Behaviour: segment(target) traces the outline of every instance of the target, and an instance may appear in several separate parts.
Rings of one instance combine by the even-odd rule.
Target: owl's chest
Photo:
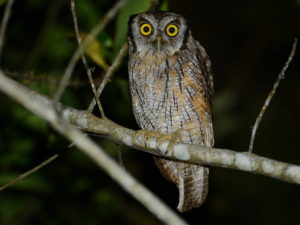
[[[151,56],[147,56],[149,57],[140,58],[130,63],[131,68],[129,69],[130,73],[130,80],[132,92],[137,98],[138,103],[133,107],[142,107],[157,111],[156,114],[168,108],[175,106],[174,101],[170,101],[172,100],[173,93],[175,94],[179,89],[182,82],[180,79],[181,76],[176,68],[176,61],[172,58],[167,58]]]
[[[182,60],[175,56],[166,58],[151,56],[131,59],[129,65],[129,69],[130,85],[132,97],[133,108],[137,121],[142,128],[159,130],[162,132],[173,132],[177,129],[182,127],[187,121],[197,121],[199,117],[198,113],[195,109],[194,104],[195,97],[201,92],[199,84],[197,84],[197,79],[192,78],[197,76],[197,74],[192,74],[192,62]]]
[[[163,106],[169,105],[174,99],[173,94],[181,92],[182,93],[186,91],[185,89],[192,84],[190,77],[190,68],[187,68],[188,62],[182,60],[175,56],[167,57],[160,56],[154,55],[150,55],[152,56],[138,57],[130,60],[129,69],[130,80],[131,86],[135,92],[140,92],[140,97],[144,102],[147,101],[147,103],[154,101],[158,104],[160,103]]]
[[[138,89],[142,92],[142,96],[143,100],[147,102],[147,104],[151,103],[153,100],[153,104],[160,103],[162,107],[169,104],[169,92],[173,89],[176,82],[175,79],[175,72],[172,77],[170,73],[171,72],[170,65],[169,61],[158,58],[150,60],[143,59],[138,66],[133,66],[133,81]]]

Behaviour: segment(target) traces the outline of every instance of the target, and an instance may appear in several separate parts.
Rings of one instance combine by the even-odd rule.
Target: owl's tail
[[[198,207],[203,204],[206,198],[208,191],[208,183],[209,169],[206,167],[194,165],[183,163],[177,163],[178,169],[179,178],[178,182],[179,196],[179,203],[177,208],[180,212],[184,212],[194,208]]]
[[[179,162],[176,162],[155,157],[154,158],[156,164],[160,170],[163,175],[170,181],[176,184],[179,190],[179,203],[177,208],[180,212],[184,212],[194,208],[198,207],[203,204],[206,198],[208,191],[208,181],[209,169],[206,167]]]

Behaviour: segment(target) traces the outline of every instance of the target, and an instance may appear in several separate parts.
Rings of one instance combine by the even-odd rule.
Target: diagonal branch
[[[51,108],[48,104],[53,105],[51,100],[30,90],[5,76],[3,72],[0,69],[0,89],[5,93],[20,103],[29,110],[50,123],[54,129],[71,141],[84,153],[92,159],[97,165],[103,169],[128,192],[144,205],[147,209],[155,215],[166,224],[173,225],[184,225],[188,223],[183,220],[164,203],[128,173],[106,154],[105,151],[83,133],[65,120],[59,117],[55,109]],[[65,107],[61,103],[56,106],[58,110]],[[68,111],[72,108],[65,108],[67,111],[62,111],[62,114],[68,114]],[[82,124],[84,124],[85,120],[81,120]]]
[[[98,95],[97,100],[97,104],[102,116],[105,117],[99,98],[105,86],[110,79],[113,74],[119,67],[123,59],[126,55],[128,47],[127,48],[127,43],[124,44],[119,53],[119,54],[105,75],[100,87],[99,87],[96,95],[95,87],[90,69],[88,68],[88,64],[85,56],[83,52],[83,48],[82,46],[81,39],[77,22],[77,18],[75,8],[75,1],[71,0],[71,10],[73,18],[76,35],[79,47],[80,54],[88,75],[89,80],[92,86],[92,89],[95,96]],[[58,157],[58,154],[56,154],[39,164],[39,165],[24,173],[8,183],[0,187],[0,191],[1,191],[11,186],[47,165]],[[14,0],[9,0],[6,6],[4,15],[2,20],[0,34],[0,59],[1,57],[1,52],[4,40],[5,32],[10,14],[11,10]],[[105,18],[108,20],[114,16],[115,12],[117,12],[119,8],[123,5],[125,1],[120,1],[109,11],[114,13],[108,13]],[[160,4],[160,0],[153,0],[151,5],[156,7]],[[90,108],[94,107],[95,103],[94,97],[91,103]],[[102,25],[107,22],[104,20],[97,25]]]
[[[194,145],[177,143],[166,153],[168,147],[171,139],[171,135],[163,135],[157,132],[143,130],[139,131],[134,131],[118,125],[107,119],[101,119],[83,110],[78,110],[58,103],[57,108],[61,113],[63,119],[83,130],[101,135],[117,143],[121,143],[130,147],[144,151],[153,154],[165,157],[172,160],[177,160],[195,164],[216,166],[217,167],[222,167],[245,171],[270,177],[292,183],[300,184],[300,166],[295,165],[267,158],[248,152],[236,152],[231,150],[206,147],[198,145]],[[49,98],[43,95],[29,89],[20,84],[13,81],[0,73],[0,89],[15,99],[22,104],[24,100],[29,99],[34,102],[47,108],[47,112],[52,112],[53,101]],[[13,91],[7,89],[6,82],[14,82],[15,87]],[[13,95],[19,92],[23,93],[19,95],[23,98],[18,99]]]
[[[100,96],[106,85],[116,71],[119,67],[123,59],[126,55],[128,50],[128,44],[126,43],[124,43],[118,54],[118,55],[108,70],[105,74],[103,79],[98,89],[97,90],[97,94],[96,98],[100,98]],[[150,6],[148,10],[153,10],[158,9],[161,4],[162,4],[162,0],[151,0],[151,2]],[[95,99],[93,98],[88,108],[88,112],[92,112],[93,109],[96,103]]]
[[[101,32],[104,28],[111,20],[121,8],[125,3],[128,0],[119,0],[106,14],[103,18],[93,29],[87,37],[83,42],[82,44],[82,48],[85,49],[88,44],[90,44],[92,40],[93,41],[97,34]],[[67,66],[63,75],[59,86],[58,89],[55,94],[54,97],[55,102],[58,102],[62,95],[69,81],[76,64],[78,61],[80,57],[80,49],[78,48],[73,55],[69,62],[68,66]]]
[[[40,169],[47,165],[56,159],[59,155],[60,154],[54,154],[54,155],[44,161],[38,165],[31,169],[20,175],[16,178],[8,183],[0,187],[0,192],[9,187],[20,181],[25,178],[34,173]]]
[[[295,38],[293,44],[290,54],[285,64],[281,70],[271,90],[268,95],[267,99],[266,99],[264,104],[259,114],[256,119],[255,123],[252,130],[250,142],[248,151],[252,153],[254,141],[256,133],[264,114],[270,103],[273,97],[276,92],[277,88],[278,87],[281,80],[284,79],[285,75],[285,72],[289,66],[294,57],[297,45],[297,38]]]
[[[106,117],[105,116],[104,111],[100,102],[100,100],[97,96],[97,92],[95,86],[92,74],[90,69],[85,55],[84,52],[82,44],[82,39],[80,35],[77,19],[75,3],[75,0],[71,0],[71,10],[73,19],[74,27],[75,32],[80,52],[81,58],[82,60],[87,73],[90,84],[94,95],[94,99],[96,99],[96,102],[102,118]]]
[[[127,53],[128,47],[127,43],[125,43],[120,50],[118,55],[111,66],[110,66],[105,74],[103,79],[98,89],[97,90],[96,98],[100,98],[100,96],[106,85],[116,71],[119,67],[123,59],[126,55]],[[91,113],[96,103],[95,98],[93,98],[88,108],[88,111]]]

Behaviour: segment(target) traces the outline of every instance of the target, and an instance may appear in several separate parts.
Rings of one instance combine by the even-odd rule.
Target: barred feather
[[[136,120],[139,126],[143,129],[154,130],[163,133],[174,133],[180,142],[193,144],[200,144],[211,147],[214,143],[214,139],[212,121],[212,106],[213,84],[210,61],[203,47],[193,38],[184,18],[177,14],[171,13],[155,12],[157,13],[149,12],[136,15],[131,18],[129,26],[130,30],[129,39],[129,78],[133,109]],[[180,162],[171,161],[155,157],[155,161],[161,172],[168,180],[176,184],[179,190],[179,199],[178,210],[182,212],[190,210],[191,208],[198,207],[205,201],[208,190],[208,180],[209,168]],[[144,37],[139,34],[139,27],[142,22],[151,24],[156,35],[161,35],[165,41],[161,51],[157,52],[153,43],[156,37]],[[179,26],[179,33],[175,38],[167,37],[164,33],[165,27],[171,20]]]

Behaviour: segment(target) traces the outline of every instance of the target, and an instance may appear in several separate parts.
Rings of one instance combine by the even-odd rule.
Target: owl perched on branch
[[[143,129],[158,131],[164,134],[172,133],[178,138],[178,142],[208,146],[213,146],[214,142],[212,119],[212,106],[213,82],[210,61],[203,47],[194,39],[185,19],[180,15],[170,12],[150,11],[131,16],[129,23],[129,77],[134,115],[139,126]],[[207,167],[178,162],[155,157],[155,161],[161,172],[168,180],[176,184],[179,190],[179,199],[178,210],[183,212],[199,206],[205,201],[208,190],[208,179],[209,171]]]

